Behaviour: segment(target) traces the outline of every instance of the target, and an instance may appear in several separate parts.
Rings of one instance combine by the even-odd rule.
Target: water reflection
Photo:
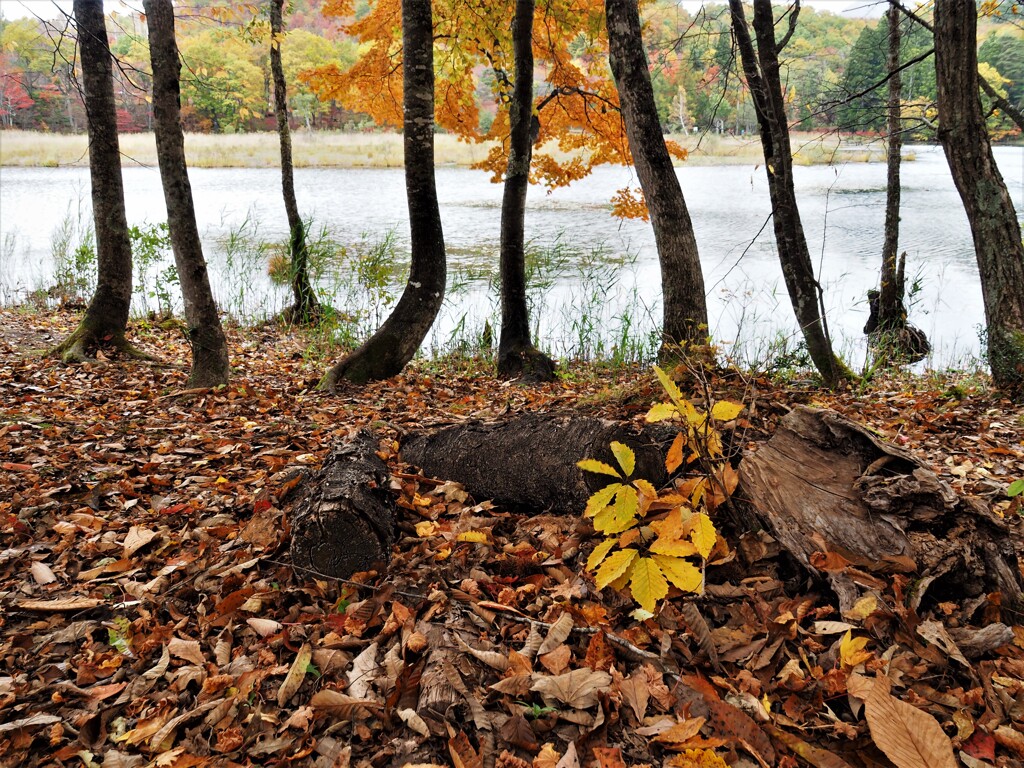
[[[581,353],[594,329],[610,345],[625,335],[642,336],[659,324],[658,263],[649,223],[612,219],[608,203],[617,188],[638,183],[627,168],[603,168],[576,185],[547,194],[537,187],[530,190],[526,227],[544,283],[532,293],[541,340],[558,355]],[[713,336],[723,344],[744,345],[752,356],[777,334],[796,333],[774,248],[764,169],[752,166],[681,167],[679,175],[696,231],[705,273]],[[901,248],[908,252],[908,281],[917,287],[910,316],[933,340],[933,365],[951,364],[979,351],[978,331],[983,321],[981,296],[968,223],[939,148],[907,147],[917,158],[903,167]],[[861,330],[867,315],[865,292],[876,283],[883,237],[885,164],[864,162],[795,168],[803,223],[826,298],[827,320],[838,347],[857,363],[863,354]],[[240,264],[236,258],[228,275],[225,242],[247,220],[257,223],[260,238],[283,240],[286,226],[277,169],[193,169],[191,175],[198,216],[218,300],[233,311],[254,315],[274,313],[288,302],[287,291],[270,283],[263,263]],[[436,175],[455,288],[431,342],[440,346],[457,333],[471,334],[497,315],[492,276],[497,259],[501,189],[482,172],[442,167]],[[81,168],[3,168],[0,173],[0,296],[5,301],[52,282],[51,233],[81,203],[88,217],[88,172]],[[301,169],[295,172],[300,208],[342,243],[372,243],[393,232],[400,253],[408,247],[404,180],[400,169]],[[125,179],[129,222],[160,221],[166,217],[156,168],[126,168]],[[1024,149],[999,147],[994,152],[1019,210],[1024,210]]]

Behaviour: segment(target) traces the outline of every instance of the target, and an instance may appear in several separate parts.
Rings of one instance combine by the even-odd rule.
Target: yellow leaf
[[[673,441],[666,455],[666,471],[670,474],[676,471],[683,462],[683,458],[684,434],[680,432]]]
[[[435,534],[439,531],[440,527],[435,521],[422,521],[415,525],[416,534],[421,537],[427,537]]]
[[[611,503],[617,493],[623,486],[619,483],[612,483],[597,491],[589,498],[585,512],[586,516],[592,517]]]
[[[675,417],[679,415],[679,411],[672,403],[657,403],[651,407],[646,416],[646,421],[652,423],[667,420]]]
[[[627,585],[632,573],[632,564],[620,577],[611,582],[608,586],[615,590],[623,590]]]
[[[635,524],[639,503],[637,491],[629,486],[623,486],[617,495],[615,504],[606,507],[594,517],[594,528],[600,532],[607,534],[621,533]]]
[[[742,404],[725,401],[720,401],[715,404],[711,411],[711,415],[716,421],[725,422],[733,420],[741,413],[744,408]]]
[[[654,368],[657,378],[676,407],[681,412],[685,412],[683,403],[689,404],[683,396],[676,383],[659,366],[655,365]]]
[[[686,557],[697,555],[698,551],[695,545],[690,540],[659,538],[651,546],[651,552],[674,557]]]
[[[488,541],[488,534],[484,531],[480,531],[474,530],[461,533],[455,538],[460,542],[485,543]]]
[[[592,571],[600,565],[616,543],[616,539],[612,538],[604,541],[597,545],[588,558],[586,566],[588,570]]]
[[[626,445],[616,441],[612,441],[610,447],[612,452],[623,472],[626,477],[631,476],[635,468],[635,455],[632,449]]]
[[[582,470],[600,474],[610,475],[617,478],[621,476],[616,470],[606,463],[593,459],[585,459],[577,462],[577,466]]]
[[[658,564],[652,558],[640,558],[633,567],[630,585],[633,598],[644,610],[653,613],[657,602],[666,596],[668,591],[668,583]]]
[[[636,557],[638,553],[636,549],[624,549],[614,553],[607,558],[596,573],[596,584],[598,589],[602,589],[625,573]]]
[[[699,506],[704,497],[707,487],[707,481],[702,478],[695,484],[690,497],[690,503],[695,509]]]
[[[691,532],[690,537],[702,557],[706,559],[710,554],[714,546],[717,539],[717,532],[709,517],[703,513],[698,513],[695,517],[693,523],[693,528]]]
[[[654,554],[652,557],[672,584],[685,592],[702,593],[703,573],[691,563],[682,559],[659,554]]]
[[[868,641],[868,637],[860,637],[854,638],[850,629],[845,634],[840,644],[840,658],[841,664],[845,667],[852,667],[869,660],[873,658],[873,653],[864,650]]]
[[[649,499],[655,499],[657,496],[657,491],[649,481],[642,479],[633,480],[633,486],[639,490],[643,495]]]

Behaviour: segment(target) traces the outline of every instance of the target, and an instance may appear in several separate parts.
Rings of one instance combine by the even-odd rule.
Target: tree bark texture
[[[666,146],[656,108],[646,53],[643,43],[637,0],[605,0],[611,68],[619,95],[621,111],[631,152],[650,215],[661,266],[663,303],[662,353],[669,355],[690,343],[705,344],[708,334],[708,320],[705,290],[695,234],[678,178]]]
[[[834,354],[820,310],[819,296],[820,288],[815,277],[795,195],[791,147],[780,72],[771,0],[754,0],[753,30],[757,40],[756,53],[741,0],[729,0],[732,27],[757,117],[773,211],[773,226],[783,274],[795,313],[812,360],[827,386],[834,386],[849,374]],[[798,2],[791,13],[796,14],[800,8]],[[791,29],[796,22],[795,17],[790,18]]]
[[[502,199],[500,241],[500,265],[502,320],[499,341],[497,366],[499,375],[510,378],[520,377],[538,381],[552,381],[555,377],[554,363],[534,346],[531,337],[527,299],[525,256],[525,214],[532,154],[531,124],[533,119],[533,95],[534,73],[533,38],[534,0],[516,0],[512,31],[514,66],[513,89],[508,107],[510,122],[509,154]]]
[[[936,4],[934,29],[939,125],[939,134],[955,184],[963,202],[970,223],[981,280],[986,319],[986,348],[993,380],[998,387],[1019,395],[1024,393],[1024,247],[1017,215],[1003,179],[995,163],[988,137],[978,89],[976,38],[976,7],[973,0],[943,0]]]
[[[629,425],[572,415],[531,414],[494,423],[473,422],[414,436],[404,441],[401,448],[402,459],[421,468],[427,475],[461,483],[474,497],[511,505],[568,514],[582,514],[590,495],[608,483],[608,478],[582,472],[575,463],[583,458],[595,458],[617,466],[609,447],[613,440],[630,446],[636,453],[635,477],[647,479],[658,488],[666,482],[665,453],[679,430],[663,425],[650,425],[641,430]]]
[[[952,490],[910,453],[880,440],[865,429],[832,411],[798,407],[784,418],[774,436],[755,451],[748,452],[740,463],[741,489],[782,546],[807,569],[827,571],[845,610],[860,596],[854,569],[864,573],[909,573],[961,597],[998,589],[1007,602],[1020,603],[1021,579],[1007,527],[984,507],[960,500]],[[849,563],[848,569],[826,559],[825,554],[837,555]]]
[[[215,386],[228,382],[229,370],[227,343],[212,292],[197,225],[186,161],[180,115],[180,64],[175,34],[172,0],[144,0],[153,77],[154,127],[161,178],[167,210],[170,236],[183,296],[188,335],[192,350],[192,368],[188,382],[191,387]]]
[[[87,359],[87,347],[105,344],[130,350],[125,338],[132,293],[132,256],[125,207],[112,72],[112,59],[108,43],[102,0],[75,0],[73,10],[78,31],[78,41],[89,142],[91,197],[96,237],[98,277],[95,291],[78,328],[52,352],[69,361]]]
[[[283,197],[290,234],[289,244],[292,284],[294,303],[287,315],[291,321],[301,323],[315,321],[321,313],[320,305],[309,277],[308,261],[309,255],[304,224],[299,213],[295,190],[291,135],[288,116],[287,88],[281,54],[281,40],[284,34],[283,11],[284,0],[270,0],[271,43],[270,48],[270,61],[273,83],[276,119],[280,148]]]
[[[292,516],[291,556],[294,565],[323,575],[346,578],[357,572],[382,567],[390,561],[392,544],[395,540],[396,512],[395,500],[388,489],[389,470],[376,454],[380,442],[370,433],[363,429],[351,439],[334,448],[317,474],[305,482]]]
[[[415,354],[432,325],[443,302],[446,285],[446,256],[434,175],[434,89],[432,16],[430,0],[402,0],[403,89],[405,173],[411,233],[411,261],[410,274],[405,290],[392,313],[373,336],[349,356],[338,362],[327,374],[321,384],[322,389],[333,390],[342,378],[357,383],[390,378],[399,373]]]
[[[898,330],[904,324],[906,312],[903,307],[903,286],[898,282],[897,275],[901,189],[900,177],[902,140],[901,131],[901,75],[899,70],[900,60],[900,11],[892,6],[888,12],[888,59],[889,87],[887,111],[887,173],[886,204],[878,318],[878,330],[884,333]]]

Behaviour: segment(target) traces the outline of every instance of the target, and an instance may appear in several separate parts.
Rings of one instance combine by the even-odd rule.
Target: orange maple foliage
[[[538,4],[533,27],[534,56],[544,92],[532,107],[539,124],[529,181],[552,190],[586,177],[598,165],[608,163],[629,165],[632,161],[618,103],[618,95],[607,64],[608,46],[602,0],[550,0]],[[492,182],[501,182],[507,167],[510,129],[507,105],[511,95],[512,50],[511,29],[512,8],[508,5],[458,0],[442,0],[434,4],[436,123],[469,143],[495,142],[485,158],[473,166],[491,173]],[[350,109],[368,114],[380,125],[402,126],[400,0],[376,0],[368,14],[355,20],[352,0],[328,0],[323,13],[345,19],[341,27],[360,41],[363,52],[355,65],[343,71],[336,64],[307,72],[303,78],[323,99],[337,99]],[[624,188],[614,199],[613,213],[619,217],[647,217],[643,196]],[[488,82],[496,113],[487,130],[481,129],[482,106],[477,87]],[[686,151],[670,142],[670,153],[684,159]]]

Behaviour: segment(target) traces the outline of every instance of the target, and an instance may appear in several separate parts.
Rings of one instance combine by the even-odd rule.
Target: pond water
[[[535,267],[532,297],[540,344],[559,356],[609,354],[614,346],[647,338],[660,321],[658,261],[649,223],[612,218],[609,201],[617,189],[638,183],[628,169],[607,167],[571,187],[548,194],[541,188],[530,189],[526,228]],[[764,168],[749,165],[680,167],[679,176],[695,227],[704,270],[713,339],[741,358],[758,359],[778,338],[798,338],[774,247]],[[984,320],[980,288],[968,223],[939,147],[906,147],[915,159],[903,165],[901,248],[908,253],[908,283],[915,285],[910,317],[933,341],[932,365],[955,365],[980,352],[979,332]],[[803,223],[826,299],[827,320],[838,350],[858,366],[864,356],[862,329],[867,316],[865,292],[877,282],[884,222],[885,166],[881,163],[852,162],[795,169]],[[298,169],[295,176],[300,209],[347,250],[319,281],[340,310],[359,310],[365,328],[387,313],[386,301],[372,287],[373,245],[391,241],[398,260],[391,282],[400,291],[408,238],[404,181],[401,169]],[[192,187],[216,295],[224,310],[248,320],[271,314],[288,304],[289,293],[267,277],[267,252],[249,248],[255,240],[283,241],[286,229],[278,169],[191,169]],[[480,171],[440,167],[437,180],[452,282],[445,308],[427,344],[440,347],[477,336],[488,319],[493,325],[498,314],[494,280],[498,252],[501,188]],[[11,302],[54,282],[53,236],[56,231],[89,224],[88,171],[80,168],[4,168],[0,170],[0,300]],[[158,222],[166,219],[157,169],[136,167],[124,170],[129,223]],[[1024,210],[1024,148],[999,147],[994,152],[1019,212]]]

